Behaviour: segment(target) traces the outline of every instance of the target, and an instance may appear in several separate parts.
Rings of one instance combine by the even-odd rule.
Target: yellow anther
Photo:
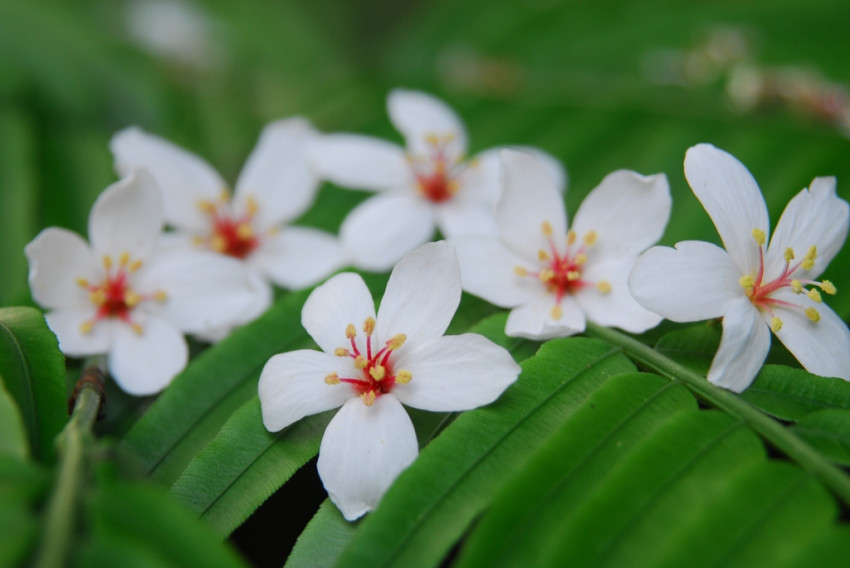
[[[111,269],[111,268],[113,264],[112,258],[108,255],[104,255],[102,261],[103,267],[107,270]]]
[[[556,305],[554,306],[553,306],[550,312],[551,317],[555,320],[559,320],[562,316],[563,314],[563,310],[561,306],[560,305]]]
[[[376,322],[371,316],[364,321],[363,330],[367,336],[371,336],[374,330]]]
[[[448,132],[443,135],[443,139],[444,143],[448,144],[455,140],[456,136],[457,135],[453,132]]]
[[[433,133],[428,133],[424,136],[426,143],[432,146],[439,146],[440,142],[440,138],[437,134]]]
[[[376,381],[380,381],[384,379],[386,374],[386,371],[384,367],[380,365],[378,365],[370,369],[369,373],[372,378]]]
[[[817,248],[814,244],[808,248],[806,255],[806,258],[810,258],[813,260],[817,258]]]
[[[167,294],[165,291],[159,290],[153,293],[153,299],[158,302],[163,302],[167,300]]]
[[[762,229],[754,228],[751,233],[754,239],[759,246],[763,246],[766,241],[766,233]]]
[[[806,258],[801,264],[801,267],[805,270],[811,270],[814,266],[815,263],[813,259]]]
[[[584,234],[583,240],[585,245],[589,246],[593,245],[596,241],[598,236],[594,230],[591,230]]]
[[[773,317],[771,320],[769,325],[771,330],[775,333],[776,333],[781,329],[783,324],[782,320],[778,317]]]
[[[398,349],[405,343],[406,339],[406,334],[397,334],[387,341],[386,345],[388,350],[393,351]]]
[[[372,406],[376,398],[375,391],[369,391],[362,394],[361,398],[366,406]]]
[[[129,264],[128,269],[131,273],[136,271],[141,267],[143,263],[142,260],[137,259],[133,261]]]
[[[136,323],[132,323],[131,326],[132,330],[138,335],[142,335],[143,333],[143,328],[140,324]]]
[[[821,289],[826,293],[830,295],[834,295],[837,291],[835,286],[830,282],[832,281],[824,280],[818,284]]]
[[[784,253],[784,256],[786,263],[790,263],[795,257],[795,253],[791,247],[787,247]]]
[[[272,227],[267,229],[266,228],[265,234],[268,236],[274,236],[280,232],[280,227]]]
[[[90,321],[86,321],[79,325],[80,332],[84,334],[88,334],[92,331],[94,326],[94,322]]]
[[[817,323],[820,319],[820,315],[818,311],[813,307],[806,307],[805,311],[806,316],[812,321]]]
[[[793,293],[797,294],[801,293],[803,289],[800,280],[794,279],[792,279],[791,284],[791,289]]]
[[[810,246],[806,254],[802,263],[801,262],[801,267],[806,270],[811,270],[814,266],[815,261],[817,258],[817,247],[813,245],[814,246]]]
[[[517,276],[524,277],[528,276],[528,272],[527,269],[521,266],[515,266],[514,268],[514,272]]]
[[[596,286],[599,291],[604,294],[610,293],[611,289],[612,289],[611,285],[608,281],[603,279],[597,282]]]
[[[77,285],[81,287],[86,288],[90,285],[87,279],[81,277],[76,279],[76,281]]]
[[[349,351],[345,348],[339,347],[334,350],[334,355],[340,357],[344,357],[349,355]]]
[[[329,385],[333,385],[340,384],[340,381],[337,373],[334,372],[329,374],[324,377],[324,382]]]
[[[587,262],[587,255],[583,253],[580,253],[575,256],[574,262],[579,265],[583,264]]]
[[[755,284],[754,279],[752,275],[746,275],[739,278],[739,283],[742,287],[746,289],[753,288]]]
[[[119,265],[122,266],[126,266],[128,263],[130,259],[130,254],[125,251],[120,254],[119,259]]]
[[[549,221],[543,221],[541,225],[541,229],[544,236],[548,237],[552,235],[553,231],[553,229]]]
[[[541,261],[546,261],[550,259],[550,257],[548,253],[544,250],[539,248],[538,253],[538,259]]]
[[[567,244],[569,245],[573,245],[576,241],[577,236],[575,232],[576,231],[570,230],[567,235]]]
[[[253,196],[246,196],[245,201],[246,211],[248,215],[253,217],[257,212],[259,208],[257,203]]]
[[[448,193],[452,195],[456,194],[460,188],[460,184],[457,180],[453,179],[449,179],[446,184],[446,188]]]
[[[218,201],[221,203],[225,203],[229,202],[230,198],[230,192],[227,187],[225,187],[221,189],[218,197]]]
[[[236,229],[236,235],[238,239],[245,240],[250,239],[254,234],[253,227],[248,223],[240,223]]]
[[[401,370],[396,374],[395,381],[396,383],[405,384],[409,383],[412,378],[412,373],[407,370]]]
[[[99,306],[105,303],[107,299],[106,294],[102,289],[99,289],[94,291],[89,294],[90,301],[94,304]]]
[[[216,235],[210,239],[210,248],[217,252],[224,252],[227,248],[227,242],[225,238],[219,235]]]
[[[365,369],[367,365],[368,367],[368,362],[366,358],[361,355],[357,355],[354,361],[354,367],[359,370]]]
[[[142,299],[140,295],[132,290],[127,290],[124,295],[124,302],[126,306],[131,308],[138,304]]]
[[[356,330],[355,326],[351,323],[347,324],[345,332],[346,338],[351,339],[355,337],[356,335]]]
[[[822,303],[822,299],[821,295],[818,290],[814,289],[809,289],[806,295],[812,300],[818,303]]]
[[[567,275],[567,280],[572,282],[580,279],[581,277],[581,272],[579,271],[568,271],[566,277]]]
[[[202,200],[198,202],[198,207],[202,212],[207,214],[212,215],[216,213],[216,206],[213,202],[206,200]]]
[[[543,269],[539,274],[538,278],[544,283],[549,281],[553,279],[555,275],[552,269]]]

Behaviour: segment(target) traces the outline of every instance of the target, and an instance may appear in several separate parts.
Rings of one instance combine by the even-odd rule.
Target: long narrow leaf
[[[798,435],[809,442],[813,446],[836,463],[846,466],[850,466],[850,411],[841,409],[825,409],[808,414],[797,422],[793,429]]]
[[[328,498],[322,504],[299,537],[285,564],[285,568],[310,567],[314,568],[333,566],[338,557],[347,546],[355,535],[358,524],[346,521],[335,505]]]
[[[752,385],[742,393],[741,397],[769,414],[785,420],[795,421],[814,411],[830,408],[850,409],[850,382],[835,378],[820,377],[799,369],[795,369],[779,365],[765,365]]]

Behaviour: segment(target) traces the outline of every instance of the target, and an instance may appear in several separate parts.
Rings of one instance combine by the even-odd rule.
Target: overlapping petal
[[[127,393],[138,396],[155,394],[164,389],[186,365],[188,358],[188,347],[182,334],[176,327],[162,319],[152,317],[140,322],[143,329],[142,333],[138,333],[129,326],[114,322],[112,329],[112,347],[109,353],[108,364],[110,373],[121,388]]]
[[[88,244],[79,235],[65,229],[51,227],[44,230],[25,247],[24,251],[29,263],[29,285],[33,299],[45,308],[81,307],[90,306],[89,292],[77,282],[81,278],[91,281],[102,277],[102,270],[99,259],[95,258]]]
[[[440,204],[434,207],[434,211],[437,226],[444,237],[451,238],[469,235],[484,235],[497,236],[498,232],[492,208],[461,199],[454,199],[448,202]]]
[[[403,89],[394,89],[388,96],[387,104],[389,117],[394,126],[405,138],[407,149],[412,155],[427,154],[433,150],[428,138],[448,139],[446,154],[455,161],[459,160],[467,149],[467,137],[464,125],[453,109],[437,98],[422,92]]]
[[[362,278],[355,273],[340,273],[316,288],[309,296],[302,310],[302,325],[323,351],[332,354],[337,347],[348,347],[349,342],[345,334],[347,325],[352,324],[358,329],[368,317],[375,317],[374,303],[370,292]]]
[[[469,236],[450,240],[455,247],[461,272],[461,279],[463,289],[492,303],[501,307],[510,308],[517,306],[538,295],[543,287],[538,281],[518,276],[514,271],[515,267],[533,269],[529,262],[504,246],[501,241],[491,237]]]
[[[562,314],[557,320],[552,317],[552,309],[555,305],[553,296],[541,287],[537,296],[520,306],[513,309],[510,313],[506,323],[505,332],[508,336],[542,340],[573,335],[584,331],[586,323],[585,314],[572,296],[565,296],[560,303]]]
[[[354,189],[379,190],[388,190],[414,187],[415,180],[406,158],[404,150],[397,145],[372,137],[350,134],[334,134],[320,137],[311,144],[307,151],[308,159],[315,170],[321,177],[341,186]]]
[[[630,333],[641,333],[658,325],[662,319],[660,315],[646,309],[634,299],[628,286],[628,277],[636,259],[620,259],[614,258],[606,262],[601,262],[587,267],[583,274],[586,279],[591,282],[607,281],[611,289],[603,293],[595,286],[589,286],[575,293],[575,300],[591,322],[604,326],[617,327]]]
[[[245,262],[283,288],[297,290],[319,282],[329,274],[347,263],[347,259],[338,240],[331,234],[312,228],[290,226],[285,228],[280,232],[267,238],[263,243]]]
[[[45,314],[45,318],[49,327],[57,337],[60,349],[66,356],[79,357],[105,353],[110,349],[112,339],[111,326],[112,322],[104,321],[94,326],[90,332],[82,333],[82,324],[92,319],[95,314],[94,307],[72,307],[56,309]]]
[[[741,392],[749,386],[762,366],[770,347],[770,331],[758,311],[752,305],[748,299],[744,297],[730,304],[723,318],[723,329],[720,345],[711,365],[707,378],[711,383],[735,392]]]

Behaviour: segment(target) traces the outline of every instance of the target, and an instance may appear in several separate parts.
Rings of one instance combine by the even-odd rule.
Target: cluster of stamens
[[[142,266],[142,260],[132,260],[128,252],[123,252],[118,258],[117,264],[110,255],[104,255],[102,261],[105,272],[105,277],[99,284],[93,284],[84,278],[77,278],[77,284],[88,291],[90,300],[96,308],[95,316],[81,324],[80,331],[85,334],[90,333],[97,322],[107,318],[117,318],[127,323],[137,333],[141,334],[143,330],[141,325],[131,320],[131,311],[141,302],[151,300],[162,302],[166,301],[166,293],[162,291],[157,291],[152,294],[140,294],[132,289],[128,277]]]
[[[246,212],[237,219],[231,211],[229,194],[224,190],[217,201],[203,200],[199,202],[198,206],[210,219],[212,230],[208,238],[196,238],[196,245],[205,246],[217,252],[238,258],[243,259],[250,255],[260,244],[260,236],[254,231],[253,220],[258,210],[258,203],[250,196],[246,198]]]
[[[820,314],[817,309],[811,306],[806,307],[775,298],[770,296],[776,291],[788,287],[794,294],[805,294],[808,298],[817,303],[822,301],[820,290],[827,294],[832,295],[836,293],[836,287],[828,280],[818,281],[794,278],[795,273],[800,269],[808,271],[812,269],[818,256],[816,246],[810,246],[801,260],[794,262],[796,256],[794,250],[789,247],[784,252],[785,265],[780,275],[768,282],[764,282],[764,246],[767,238],[764,231],[756,228],[752,230],[753,237],[759,247],[760,263],[756,275],[745,275],[739,281],[747,296],[756,308],[771,315],[770,327],[774,333],[779,331],[783,324],[782,320],[774,314],[773,308],[777,306],[802,310],[812,322],[819,322]]]
[[[423,197],[435,203],[445,202],[452,198],[460,188],[458,177],[459,173],[466,167],[461,158],[453,159],[447,153],[448,146],[456,138],[452,132],[441,136],[433,134],[426,135],[426,141],[431,148],[429,153],[425,155],[408,155],[407,157],[417,181],[417,189]]]
[[[551,224],[547,221],[542,221],[541,230],[548,242],[548,251],[541,248],[538,252],[538,260],[544,265],[540,271],[531,271],[522,266],[515,266],[514,273],[521,277],[533,277],[539,280],[555,298],[555,304],[551,310],[551,317],[556,320],[560,319],[563,313],[561,306],[561,301],[565,295],[572,294],[588,286],[595,286],[601,293],[606,294],[611,291],[611,285],[607,280],[601,279],[596,282],[592,282],[583,277],[582,271],[587,259],[587,250],[597,241],[597,233],[591,229],[582,236],[582,242],[576,247],[578,237],[575,231],[569,230],[566,241],[566,251],[562,254],[552,238],[553,230]]]
[[[347,383],[356,391],[367,406],[371,406],[377,397],[390,392],[396,384],[407,384],[412,378],[412,373],[407,370],[394,371],[391,359],[391,354],[402,346],[406,340],[406,334],[397,334],[385,343],[380,349],[373,352],[372,337],[375,326],[375,320],[371,316],[364,321],[363,330],[365,337],[365,351],[360,350],[356,341],[357,330],[353,324],[348,324],[346,328],[346,336],[350,343],[350,348],[341,347],[336,349],[334,355],[341,357],[348,357],[353,359],[354,368],[358,371],[359,377],[341,377],[336,373],[330,373],[323,379],[327,385],[336,385],[340,383]]]

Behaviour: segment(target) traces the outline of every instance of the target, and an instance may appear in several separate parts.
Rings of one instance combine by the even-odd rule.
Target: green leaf
[[[339,556],[355,535],[358,524],[346,521],[338,509],[330,500],[326,499],[300,535],[292,551],[286,561],[285,568],[316,568],[333,566]]]
[[[535,341],[523,338],[506,336],[504,331],[508,316],[508,312],[502,312],[488,316],[469,329],[469,332],[480,334],[508,350],[517,362],[521,362],[534,355],[541,345],[541,341]]]
[[[0,374],[8,391],[16,403],[28,434],[29,446],[34,457],[42,461],[54,460],[53,441],[67,420],[64,361],[55,336],[48,328],[41,312],[33,308],[0,308]]]
[[[26,560],[37,541],[40,527],[38,520],[28,508],[17,504],[10,507],[0,499],[0,567],[7,567],[12,568],[26,565]]]
[[[397,479],[375,511],[363,520],[351,544],[339,559],[339,566],[432,566],[440,561],[473,520],[485,507],[510,474],[521,468],[532,452],[549,435],[609,377],[634,370],[634,366],[617,350],[597,341],[580,338],[568,338],[548,342],[542,346],[537,355],[522,363],[523,371],[517,383],[510,388],[493,405],[464,413],[423,450],[418,459]]]
[[[784,420],[796,421],[814,411],[829,408],[850,409],[850,382],[835,378],[826,378],[811,374],[803,370],[777,365],[765,365],[751,386],[739,396],[769,414]]]
[[[719,346],[721,331],[716,322],[712,320],[708,323],[692,326],[665,334],[657,342],[655,346],[656,350],[677,362],[692,369],[698,373],[706,376],[714,356]]]
[[[143,471],[170,485],[175,481],[186,466],[215,436],[224,424],[239,407],[256,394],[257,381],[262,368],[272,355],[310,345],[311,341],[300,324],[300,312],[308,291],[303,291],[286,295],[258,320],[234,332],[225,340],[201,354],[179,375],[128,433],[123,442],[124,447],[139,457]]]
[[[0,382],[0,455],[5,455],[24,460],[28,458],[29,452],[26,433],[19,410],[4,386]]]
[[[211,525],[216,533],[223,537],[228,535],[243,522],[273,493],[281,486],[304,464],[317,454],[323,432],[334,412],[329,412],[305,418],[279,433],[268,433],[263,424],[259,399],[255,397],[243,405],[224,425],[214,440],[191,461],[169,491]]]
[[[800,419],[791,429],[798,435],[807,441],[820,452],[839,464],[850,467],[850,411],[839,409],[825,409],[810,413]]]
[[[32,462],[26,462],[8,455],[0,455],[0,567],[14,567],[26,565],[26,560],[31,554],[38,540],[39,532],[44,528],[34,512],[50,487],[52,474]]]

